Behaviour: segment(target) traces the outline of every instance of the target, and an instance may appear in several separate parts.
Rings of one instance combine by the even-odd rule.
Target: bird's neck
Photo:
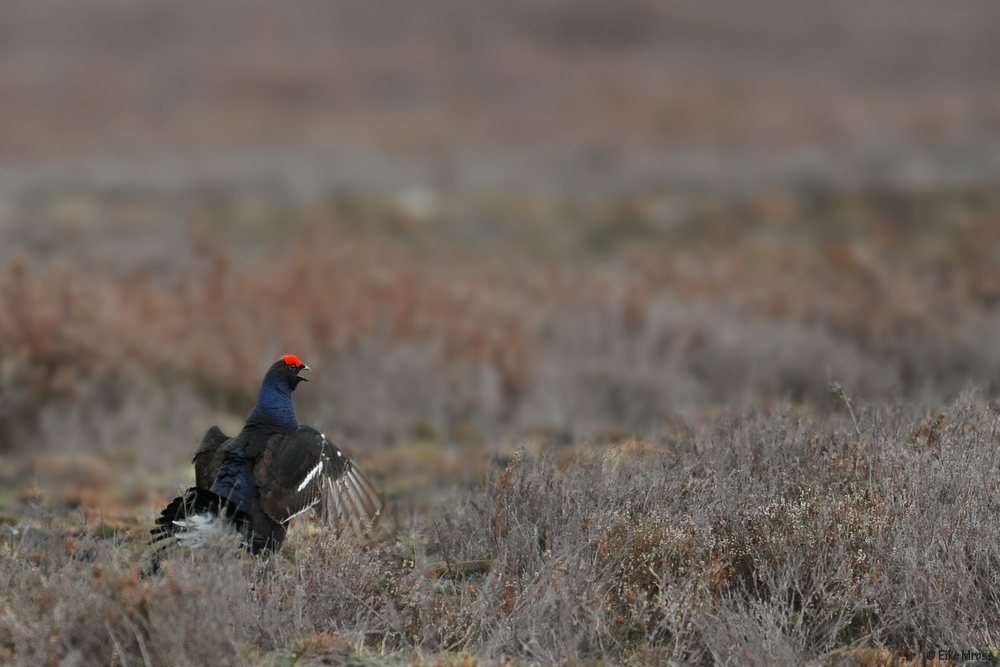
[[[257,403],[246,422],[246,426],[261,425],[294,428],[298,423],[290,391],[286,388],[281,388],[266,380],[262,385]]]

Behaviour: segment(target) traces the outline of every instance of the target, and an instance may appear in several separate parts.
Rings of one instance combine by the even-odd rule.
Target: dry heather
[[[164,0],[129,3],[0,2],[0,418],[0,664],[31,666],[438,664],[916,665],[929,649],[1000,651],[1000,549],[996,492],[1000,378],[1000,193],[997,183],[996,5],[986,0],[893,7],[872,1],[713,3],[454,2],[302,4],[296,8]],[[139,578],[153,509],[178,487],[195,442],[212,422],[239,429],[271,360],[294,351],[315,370],[295,399],[301,420],[340,435],[388,497],[384,526],[365,544],[338,539],[305,520],[294,527],[282,553],[262,562],[239,556],[231,540],[169,560],[161,577]]]
[[[76,522],[26,521],[3,528],[1,650],[9,664],[303,664],[424,662],[455,663],[760,664],[916,664],[927,649],[998,650],[1000,619],[1000,541],[996,521],[1000,410],[972,394],[938,414],[920,415],[905,407],[879,407],[826,421],[792,408],[691,424],[657,443],[629,443],[558,462],[521,453],[474,488],[403,527],[389,527],[369,544],[356,544],[300,524],[284,552],[265,563],[241,562],[226,544],[192,558],[175,556],[163,577],[137,581],[139,540]]]
[[[225,196],[164,201],[138,194],[15,202],[0,239],[0,504],[0,662],[19,664],[315,664],[353,662],[696,664],[911,664],[928,649],[998,649],[996,446],[1000,226],[996,193],[974,189],[950,192],[777,193],[724,199],[688,193],[566,200],[550,197],[475,198],[439,193],[435,215],[414,218],[393,197],[347,198],[295,207]],[[291,349],[310,362],[314,378],[295,398],[302,420],[345,435],[391,500],[384,530],[368,545],[339,540],[303,522],[280,554],[264,563],[239,559],[230,544],[171,561],[163,577],[138,579],[154,497],[177,485],[178,469],[210,418],[240,424],[269,360]],[[484,460],[512,442],[532,446],[476,478]],[[840,381],[857,404],[829,394],[830,380]],[[51,513],[32,504],[47,493],[59,508]],[[979,388],[939,413],[970,382]],[[45,475],[73,483],[45,489]]]
[[[37,444],[119,453],[151,441],[175,463],[185,455],[203,412],[245,414],[267,360],[293,348],[317,373],[299,399],[302,416],[367,443],[418,437],[473,443],[536,428],[574,437],[649,432],[688,408],[710,405],[741,407],[788,400],[828,410],[827,384],[834,379],[867,400],[902,397],[940,406],[971,381],[991,393],[997,389],[1000,277],[995,260],[1000,241],[996,193],[975,189],[951,192],[790,193],[717,199],[682,193],[592,200],[443,198],[433,219],[413,220],[386,198],[349,199],[285,210],[279,204],[210,197],[167,205],[151,196],[70,199],[21,211],[25,224],[8,229],[0,259],[0,451],[24,450]],[[192,224],[166,228],[162,221],[179,215]]]
[[[854,0],[820,4],[757,0],[722,4],[618,2],[612,8],[596,3],[503,1],[482,9],[441,1],[395,4],[390,12],[360,4],[307,5],[293,14],[264,5],[207,7],[191,0],[155,0],[107,12],[100,0],[80,0],[70,8],[61,3],[6,4],[0,9],[13,37],[0,44],[0,99],[0,153],[8,161],[85,156],[241,155],[254,151],[321,153],[346,149],[435,161],[435,178],[452,178],[455,155],[472,153],[487,164],[470,177],[473,182],[490,181],[512,154],[561,158],[601,178],[619,162],[647,162],[653,155],[737,151],[759,158],[761,153],[850,152],[914,146],[981,147],[987,157],[998,134],[994,63],[1000,54],[992,29],[996,16],[992,2],[967,2],[961,14],[932,2],[901,15],[892,5]],[[379,174],[361,169],[364,188]]]

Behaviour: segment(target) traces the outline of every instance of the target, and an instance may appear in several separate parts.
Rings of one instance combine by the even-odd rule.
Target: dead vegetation
[[[996,476],[1000,411],[977,395],[967,395],[939,414],[921,414],[900,406],[862,409],[856,424],[847,416],[827,421],[793,408],[703,422],[660,442],[626,442],[605,451],[582,452],[564,464],[522,452],[478,484],[407,526],[390,526],[369,545],[346,541],[301,524],[283,554],[265,563],[235,558],[232,544],[171,560],[165,575],[148,580],[137,579],[141,529],[66,534],[66,526],[41,517],[3,527],[1,649],[8,664],[106,664],[275,664],[398,663],[438,654],[440,660],[529,663],[806,664],[915,664],[928,649],[956,647],[996,652],[1000,624]]]
[[[85,1],[0,3],[0,402],[0,664],[18,666],[159,665],[784,665],[884,667],[957,664],[927,651],[1000,651],[1000,540],[996,526],[1000,365],[1000,193],[997,188],[996,6],[987,0],[892,7],[864,0],[829,3],[461,3],[314,3],[295,7],[156,0],[117,6]],[[153,513],[181,487],[195,443],[211,423],[238,430],[266,366],[289,351],[315,369],[296,397],[299,418],[337,436],[387,495],[387,514],[370,542],[339,540],[305,519],[293,527],[281,553],[263,562],[240,556],[230,541],[168,559],[161,577],[140,577]]]
[[[562,156],[599,173],[617,161],[642,163],[654,154],[809,152],[816,147],[845,152],[914,145],[988,149],[996,141],[998,116],[993,63],[1000,53],[991,30],[996,11],[990,2],[969,2],[960,15],[931,3],[900,16],[891,6],[852,0],[819,7],[760,0],[712,6],[619,2],[612,8],[560,1],[546,5],[514,0],[479,9],[445,2],[397,3],[389,13],[361,4],[316,5],[291,14],[267,6],[207,8],[190,0],[156,1],[106,13],[101,2],[84,0],[69,9],[57,3],[7,5],[1,8],[3,21],[18,36],[0,44],[5,67],[0,73],[0,152],[10,160],[88,156],[240,155],[257,151],[341,151],[439,158],[437,172],[451,171],[450,158],[466,150],[503,159],[519,153],[543,159]]]
[[[22,210],[23,223],[4,234],[11,246],[0,263],[0,452],[67,440],[108,452],[127,450],[136,439],[156,441],[176,454],[176,437],[196,438],[208,412],[241,415],[250,407],[265,360],[292,348],[320,372],[299,401],[306,417],[366,442],[396,442],[417,436],[447,442],[480,442],[506,433],[542,429],[575,437],[651,431],[684,410],[707,405],[741,406],[788,400],[828,410],[828,382],[836,379],[861,399],[899,397],[940,405],[971,382],[995,392],[1000,346],[997,199],[993,191],[972,189],[932,194],[898,192],[773,194],[720,199],[681,193],[605,200],[444,200],[439,215],[411,226],[391,199],[347,200],[286,211],[271,207],[246,222],[245,201],[198,200],[175,206],[192,222],[185,233],[148,219],[165,213],[155,197],[75,201],[75,217],[50,219],[61,207]],[[132,223],[110,224],[124,209]]]
[[[74,200],[75,219],[58,218],[59,205],[23,204],[0,261],[0,425],[3,439],[0,661],[11,664],[271,665],[368,664],[915,664],[931,649],[997,651],[996,429],[998,200],[991,190],[802,194],[709,198],[683,192],[608,200],[472,200],[440,194],[438,215],[416,221],[391,198],[337,200],[286,211],[288,225],[274,227],[279,208],[257,209],[259,226],[245,223],[247,202],[192,199],[174,209],[200,224],[165,230],[156,198]],[[343,541],[301,522],[281,554],[263,563],[238,557],[230,544],[171,559],[163,577],[138,577],[155,503],[176,489],[197,435],[212,419],[240,425],[267,359],[293,349],[316,370],[296,401],[301,419],[351,436],[350,448],[388,495],[390,512],[371,543]]]

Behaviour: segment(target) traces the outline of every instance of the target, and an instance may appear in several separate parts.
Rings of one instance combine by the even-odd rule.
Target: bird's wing
[[[255,462],[252,458],[248,457],[244,448],[238,448],[226,452],[221,465],[210,488],[211,492],[228,501],[241,512],[249,512],[255,486],[254,471]]]
[[[310,427],[301,426],[264,451],[254,470],[256,484],[261,490],[262,508],[269,517],[282,524],[311,508],[319,506],[325,518],[339,528],[349,525],[356,534],[362,534],[380,514],[382,502],[372,485],[352,461],[322,434]]]
[[[359,536],[370,530],[381,514],[383,506],[382,499],[367,476],[363,473],[356,463],[324,436],[322,435],[324,458],[332,463],[328,466],[329,474],[324,477],[321,498],[320,513],[325,522],[335,527],[338,532],[347,527]]]
[[[207,490],[211,488],[215,477],[212,463],[219,448],[230,439],[218,426],[212,426],[205,434],[192,460],[195,468],[196,482],[196,487]]]

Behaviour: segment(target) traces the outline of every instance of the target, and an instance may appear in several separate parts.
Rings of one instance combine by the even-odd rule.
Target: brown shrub
[[[117,533],[75,528],[73,520],[54,523],[39,519],[5,527],[1,577],[7,588],[0,628],[5,659],[16,664],[43,663],[77,655],[108,661],[118,652],[137,664],[176,664],[266,662],[299,653],[398,656],[459,654],[487,660],[544,663],[671,661],[680,664],[800,664],[811,659],[833,664],[866,659],[856,648],[883,648],[910,661],[930,649],[959,646],[994,651],[1000,579],[994,484],[1000,412],[972,394],[930,418],[903,406],[861,410],[856,427],[849,417],[824,421],[799,408],[723,417],[698,424],[664,442],[582,452],[564,464],[522,452],[480,484],[362,544],[300,523],[280,556],[241,563],[231,544],[168,559],[164,577],[137,580],[139,553]]]
[[[378,197],[293,209],[290,229],[240,227],[240,196],[222,197],[222,205],[183,197],[198,222],[184,235],[152,224],[76,233],[65,240],[56,232],[8,231],[17,248],[0,260],[0,435],[7,451],[37,435],[50,444],[67,438],[110,451],[163,434],[194,438],[185,425],[206,410],[243,416],[252,403],[260,374],[271,358],[293,348],[316,369],[315,382],[299,398],[303,415],[366,441],[399,440],[421,432],[442,441],[469,441],[538,428],[579,435],[644,432],[694,406],[754,405],[786,400],[830,409],[826,385],[837,379],[859,398],[902,396],[934,403],[949,400],[969,382],[996,387],[996,265],[990,250],[1000,242],[992,216],[998,205],[992,193],[957,191],[930,195],[880,192],[783,195],[784,222],[776,223],[754,197],[711,200],[673,195],[687,216],[681,225],[660,229],[646,199],[565,203],[573,224],[553,220],[551,207],[530,208],[531,200],[466,202],[456,210],[472,220],[442,220],[415,231],[385,230],[381,221],[399,214]],[[135,195],[136,218],[158,214],[163,203]],[[509,223],[499,230],[475,220],[493,205]],[[619,228],[626,208],[640,233]],[[936,211],[964,221],[957,227],[933,217]],[[110,215],[120,204],[112,200],[94,203]]]

